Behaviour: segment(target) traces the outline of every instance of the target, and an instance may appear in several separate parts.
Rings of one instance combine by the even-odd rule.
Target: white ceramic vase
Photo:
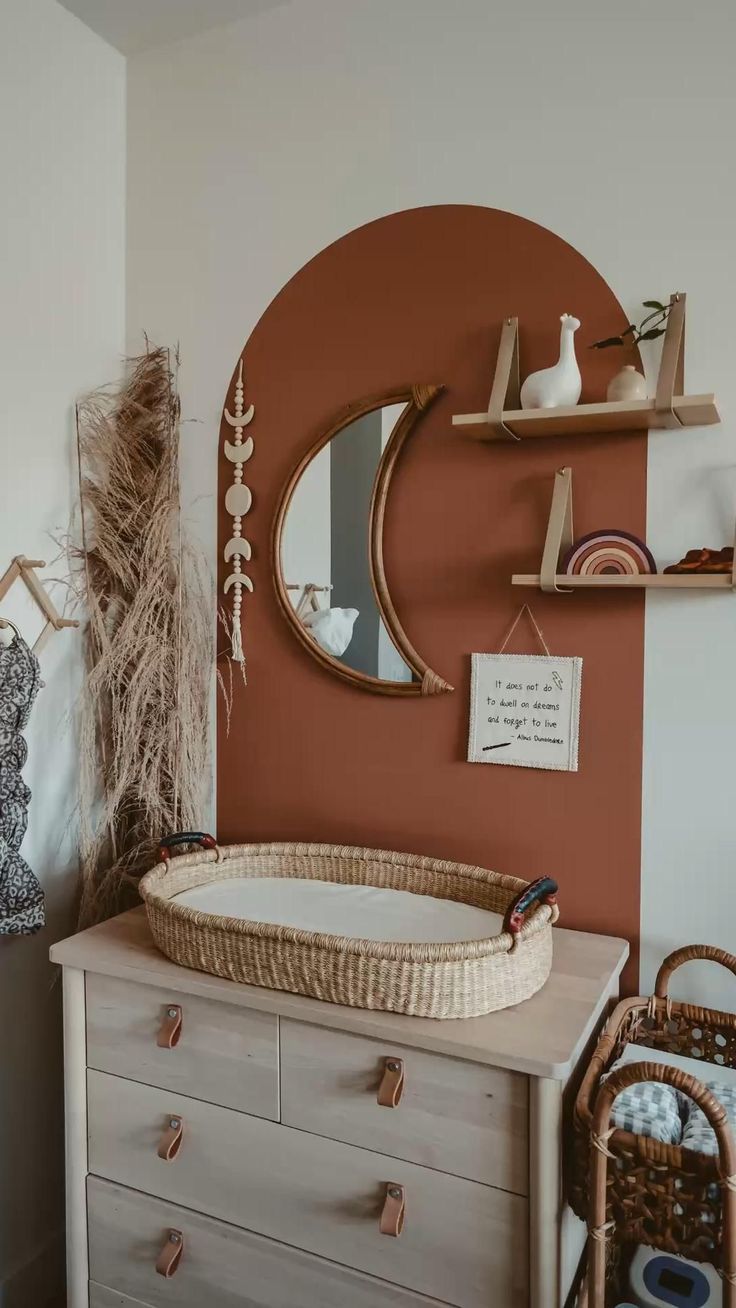
[[[564,406],[575,406],[579,401],[582,384],[581,377],[575,354],[574,335],[581,325],[579,319],[564,313],[561,317],[560,352],[558,363],[552,367],[531,374],[523,384],[520,395],[522,409],[550,408]]]
[[[611,380],[608,385],[606,394],[607,400],[611,402],[620,401],[633,401],[647,398],[647,383],[643,375],[632,365],[625,365]]]

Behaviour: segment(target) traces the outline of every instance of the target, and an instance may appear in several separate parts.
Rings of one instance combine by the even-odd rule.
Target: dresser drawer
[[[414,1308],[435,1308],[439,1301],[398,1288],[304,1252],[140,1193],[92,1177],[88,1178],[90,1273],[95,1281],[114,1288],[119,1299],[111,1298],[110,1304],[142,1301],[151,1308],[251,1308],[284,1308],[284,1304],[308,1308]],[[175,1273],[169,1280],[156,1273],[155,1264],[171,1228],[183,1235],[183,1255]]]
[[[92,1173],[294,1246],[428,1296],[467,1308],[519,1308],[527,1293],[527,1202],[522,1197],[358,1148],[148,1086],[88,1072],[89,1166]],[[379,1224],[390,1184],[405,1189],[405,1224],[399,1238],[380,1233]],[[171,1119],[182,1127],[181,1144],[173,1157],[164,1162],[156,1152]]]
[[[281,1026],[281,1121],[286,1124],[525,1195],[528,1191],[528,1079],[523,1075],[283,1019]]]
[[[278,1020],[275,1015],[96,974],[86,974],[87,1037],[87,1066],[271,1119],[278,1119]],[[172,1047],[157,1043],[164,1023],[175,1025],[178,1019],[167,1015],[179,1009],[182,1023],[173,1033]],[[168,1027],[160,1039],[169,1039]]]

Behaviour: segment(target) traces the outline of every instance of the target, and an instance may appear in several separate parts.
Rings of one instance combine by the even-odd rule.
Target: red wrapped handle
[[[549,877],[542,877],[529,884],[511,903],[506,911],[503,924],[503,931],[515,935],[521,930],[526,912],[534,904],[540,902],[552,905],[556,904],[558,887],[557,883]]]
[[[188,831],[176,833],[162,840],[159,849],[159,856],[161,861],[168,861],[171,857],[171,849],[181,844],[196,844],[205,849],[217,849],[217,843],[215,837],[208,833]]]

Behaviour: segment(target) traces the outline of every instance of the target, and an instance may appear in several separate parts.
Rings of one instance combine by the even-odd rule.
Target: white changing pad
[[[244,878],[215,881],[189,889],[175,896],[173,902],[217,915],[292,927],[325,934],[377,941],[423,943],[463,942],[491,937],[501,933],[503,921],[502,915],[464,904],[403,891],[296,878]]]

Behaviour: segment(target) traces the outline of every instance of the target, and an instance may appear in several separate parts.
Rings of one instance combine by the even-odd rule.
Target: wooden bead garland
[[[233,429],[233,441],[226,439],[224,443],[224,454],[233,466],[233,485],[229,487],[225,497],[226,511],[233,516],[233,533],[224,550],[224,560],[232,563],[232,569],[224,583],[225,595],[232,589],[231,656],[235,662],[245,665],[245,658],[242,637],[242,593],[245,586],[252,594],[254,587],[251,579],[242,569],[242,560],[249,561],[252,556],[251,544],[242,534],[242,523],[252,506],[252,492],[243,481],[243,466],[253,455],[254,445],[252,436],[243,441],[243,433],[254,417],[255,409],[253,404],[244,412],[243,362],[241,358],[235,390],[235,414],[224,409],[225,420]]]

